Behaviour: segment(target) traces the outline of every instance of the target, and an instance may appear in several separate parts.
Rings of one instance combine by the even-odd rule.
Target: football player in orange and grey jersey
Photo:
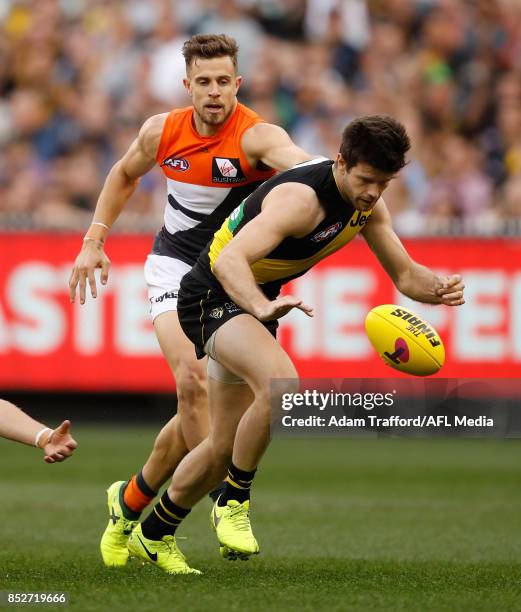
[[[140,178],[158,163],[167,179],[167,198],[163,227],[157,236],[145,266],[153,322],[158,341],[176,379],[179,412],[162,430],[157,437],[151,454],[140,472],[129,480],[114,483],[108,488],[109,522],[100,544],[105,565],[124,565],[128,559],[127,540],[140,515],[172,473],[184,455],[206,437],[208,429],[207,400],[204,369],[195,357],[192,345],[181,330],[177,314],[177,294],[181,278],[194,264],[200,252],[233,209],[262,182],[278,170],[283,170],[310,159],[309,155],[295,145],[283,129],[265,122],[255,113],[238,102],[236,96],[242,79],[237,74],[237,46],[234,40],[224,35],[195,35],[182,47],[188,72],[184,84],[192,100],[192,106],[149,118],[124,156],[110,170],[98,200],[93,219],[73,268],[69,284],[71,302],[75,299],[78,284],[81,305],[85,302],[87,281],[93,298],[97,293],[94,269],[101,268],[100,282],[107,284],[110,263],[103,246],[108,232],[137,186]],[[237,394],[250,391],[238,386]],[[178,571],[185,571],[182,562]]]

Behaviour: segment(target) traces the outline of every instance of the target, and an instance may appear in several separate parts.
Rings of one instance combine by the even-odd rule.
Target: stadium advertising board
[[[287,289],[315,308],[315,317],[310,319],[295,311],[281,321],[280,338],[303,377],[378,377],[404,376],[382,364],[365,335],[364,320],[368,311],[377,304],[394,303],[412,308],[436,327],[445,344],[448,359],[438,376],[478,378],[521,378],[521,269],[521,242],[515,240],[432,239],[407,241],[406,247],[415,259],[441,272],[461,272],[466,283],[466,305],[461,308],[435,307],[414,303],[398,293],[363,240],[358,240],[289,285]],[[68,279],[81,237],[76,235],[12,234],[0,235],[2,265],[0,271],[0,386],[5,389],[30,389],[166,391],[175,388],[169,369],[161,355],[148,316],[148,305],[142,268],[152,240],[147,236],[111,236],[106,250],[113,263],[108,285],[100,290],[97,300],[89,299],[84,306],[69,303]]]

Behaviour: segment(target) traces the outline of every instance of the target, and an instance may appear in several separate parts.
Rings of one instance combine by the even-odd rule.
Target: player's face
[[[236,96],[242,78],[237,76],[232,59],[227,56],[209,59],[194,58],[190,66],[184,84],[191,98],[198,119],[209,126],[217,126],[225,122],[235,108]]]
[[[366,163],[358,163],[347,171],[345,162],[340,155],[337,159],[337,163],[339,179],[338,185],[342,195],[347,197],[353,204],[356,209],[362,211],[367,211],[373,208],[392,179],[395,175],[392,173],[386,173],[381,171]]]

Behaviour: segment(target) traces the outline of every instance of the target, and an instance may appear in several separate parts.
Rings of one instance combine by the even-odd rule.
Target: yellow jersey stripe
[[[209,253],[210,267],[212,271],[216,260],[222,249],[230,242],[233,237],[233,235],[228,226],[228,218],[223,223],[220,229],[214,234],[214,238],[211,244]]]
[[[338,250],[353,239],[359,232],[362,227],[358,225],[354,227],[348,222],[342,231],[329,243],[323,248],[308,258],[296,260],[287,260],[264,258],[254,263],[251,267],[253,273],[256,281],[260,284],[283,279],[303,272],[313,266],[332,253]],[[352,219],[359,212],[355,210]],[[371,213],[367,212],[368,218]]]
[[[349,242],[359,233],[363,226],[358,224],[350,224],[359,216],[359,210],[354,210],[353,215],[341,232],[330,242],[312,256],[302,259],[275,259],[267,257],[254,263],[251,268],[257,283],[262,284],[287,278],[303,272],[342,247]],[[219,230],[214,234],[214,238],[210,246],[209,255],[210,265],[212,272],[216,259],[222,250],[234,236],[229,227],[228,219],[226,219]],[[372,215],[372,210],[365,213],[366,219]]]

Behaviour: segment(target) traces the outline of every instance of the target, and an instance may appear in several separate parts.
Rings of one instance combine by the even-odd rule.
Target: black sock
[[[164,535],[173,535],[181,522],[189,513],[191,509],[185,509],[178,506],[169,498],[167,490],[165,491],[153,510],[145,520],[141,524],[143,535],[147,538],[153,540],[161,540]]]
[[[250,489],[256,470],[250,471],[245,471],[238,468],[232,463],[228,470],[228,475],[225,481],[226,486],[224,491],[219,498],[218,503],[219,506],[225,506],[229,500],[235,500],[242,503],[250,498]]]
[[[226,488],[226,482],[221,482],[219,485],[208,494],[211,499],[215,502],[216,502],[219,497],[219,496],[223,494]]]
[[[158,491],[155,491],[149,487],[145,480],[143,476],[142,470],[136,475],[136,482],[138,487],[142,493],[148,497],[153,497],[157,496]]]

